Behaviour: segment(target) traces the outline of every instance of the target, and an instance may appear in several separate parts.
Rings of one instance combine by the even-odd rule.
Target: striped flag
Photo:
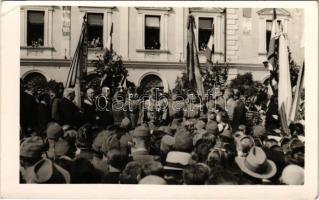
[[[212,30],[209,40],[207,44],[207,48],[205,50],[205,54],[208,61],[211,62],[212,60],[212,56],[214,53],[214,40],[213,42],[214,36],[214,25],[212,25]]]
[[[65,85],[65,88],[74,88],[75,90],[76,97],[75,98],[76,103],[80,109],[82,106],[81,92],[82,90],[82,81],[87,72],[87,64],[88,46],[87,29],[86,14],[83,21],[83,22],[80,36],[78,44],[72,60],[70,68]]]
[[[194,30],[195,24],[193,15],[189,15],[188,19],[187,30],[188,28],[187,35],[187,61],[186,65],[187,69],[188,80],[190,88],[191,88],[198,93],[197,94],[202,96],[203,98],[204,96],[204,88],[202,78],[199,61],[198,54],[198,53],[195,40]]]
[[[292,106],[290,114],[290,121],[294,121],[296,117],[298,108],[299,107],[300,95],[303,88],[304,74],[304,62],[303,65],[300,67],[297,82],[297,86],[296,84],[295,91]]]
[[[271,37],[269,42],[269,46],[267,56],[268,61],[270,66],[268,67],[271,69],[277,70],[276,69],[276,62],[278,58],[277,51],[278,53],[278,43],[279,33],[279,29],[277,21],[276,9],[274,7],[273,12],[273,17],[272,24]]]
[[[113,24],[112,22],[109,34],[107,39],[106,46],[105,46],[107,50],[106,51],[114,52],[113,51],[112,37],[113,31]],[[101,88],[103,84],[107,77],[107,73],[105,73],[101,79],[100,82],[100,86]]]
[[[279,38],[279,73],[278,94],[278,100],[279,112],[281,119],[282,128],[286,134],[289,134],[289,130],[288,127],[290,123],[290,121],[289,116],[292,103],[292,91],[290,77],[289,63],[288,56],[288,49],[287,42],[283,34],[281,34]]]
[[[113,31],[113,24],[112,22],[109,34],[106,45],[106,47],[109,51],[113,51],[112,37]]]

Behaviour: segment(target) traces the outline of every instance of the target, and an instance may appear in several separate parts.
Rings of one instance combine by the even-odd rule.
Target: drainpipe
[[[227,60],[227,54],[226,52],[227,50],[226,46],[227,42],[226,44],[227,38],[227,31],[226,33],[227,27],[227,8],[225,8],[224,11],[224,60],[225,64]]]

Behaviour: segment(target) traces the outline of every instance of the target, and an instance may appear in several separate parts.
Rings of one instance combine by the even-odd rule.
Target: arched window
[[[152,74],[148,75],[147,75],[141,80],[140,85],[141,89],[142,88],[144,92],[148,91],[152,88],[156,88],[163,89],[163,87],[164,89],[162,80],[159,76]]]
[[[40,83],[45,83],[47,80],[45,76],[40,73],[36,72],[33,72],[25,76],[23,80],[25,84],[26,83],[31,83],[29,82],[37,83],[42,84]]]

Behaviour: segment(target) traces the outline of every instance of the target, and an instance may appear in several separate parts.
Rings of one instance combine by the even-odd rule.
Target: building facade
[[[195,36],[202,68],[206,66],[206,58],[204,52],[207,42],[212,30],[214,30],[214,50],[213,61],[223,63],[229,63],[230,67],[229,74],[229,80],[239,73],[252,72],[255,80],[263,80],[269,75],[261,63],[266,60],[266,54],[270,37],[273,9],[269,8],[211,8],[161,7],[98,7],[70,6],[23,6],[21,10],[20,49],[21,79],[29,79],[36,76],[42,76],[48,80],[52,79],[62,82],[66,81],[72,58],[78,42],[84,14],[87,14],[89,46],[88,55],[89,61],[88,76],[95,77],[93,63],[102,54],[113,22],[113,32],[112,36],[113,49],[121,56],[125,66],[129,72],[128,79],[137,85],[155,82],[162,85],[165,91],[174,88],[176,78],[186,69],[187,17],[189,13],[194,15],[196,27]],[[303,9],[276,9],[278,22],[287,35],[292,56],[297,63],[301,64],[304,58],[304,53],[300,46],[303,30]]]

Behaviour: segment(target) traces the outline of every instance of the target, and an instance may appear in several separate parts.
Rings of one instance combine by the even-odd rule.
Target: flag
[[[269,42],[269,46],[267,54],[267,59],[270,66],[269,67],[275,70],[276,70],[276,62],[278,58],[277,51],[278,53],[278,42],[279,30],[278,26],[276,13],[276,9],[274,7],[273,12],[273,17],[272,24],[271,37]]]
[[[127,82],[126,84],[127,80],[127,74],[126,74],[124,75],[123,76],[121,80],[120,85],[122,88],[127,88]]]
[[[106,48],[107,50],[112,52],[113,50],[112,38],[113,30],[113,24],[112,22],[111,26],[108,38],[107,37]],[[101,88],[103,84],[107,77],[107,73],[105,73],[101,79],[100,82],[100,86]]]
[[[106,48],[111,51],[113,51],[112,37],[113,31],[113,24],[112,22],[109,34],[106,45]]]
[[[280,113],[282,127],[285,133],[288,135],[289,131],[288,127],[290,123],[289,117],[292,101],[292,93],[290,77],[289,63],[288,56],[288,49],[287,42],[283,34],[281,34],[279,38],[279,74],[278,93],[278,97],[279,115]]]
[[[65,85],[65,88],[74,88],[76,97],[75,98],[76,104],[77,104],[80,109],[82,105],[81,93],[82,89],[82,82],[83,76],[85,76],[87,72],[87,50],[88,46],[87,29],[86,14],[83,21],[83,22],[80,36],[78,44],[72,60],[70,68]]]
[[[211,62],[212,60],[212,56],[214,53],[214,40],[213,42],[214,36],[214,24],[212,27],[212,31],[209,39],[207,44],[207,48],[205,50],[205,54],[208,61]]]
[[[300,95],[303,88],[304,74],[304,62],[303,65],[300,67],[297,82],[297,86],[296,84],[295,91],[293,101],[290,114],[290,121],[294,121],[296,117],[298,108],[299,107]]]
[[[195,27],[194,17],[191,15],[189,15],[187,27],[188,31],[187,32],[187,64],[186,62],[188,81],[189,85],[193,90],[197,92],[197,94],[202,96],[203,98],[204,96],[204,90],[202,78],[199,61],[197,48],[196,45],[194,33],[194,25]]]

